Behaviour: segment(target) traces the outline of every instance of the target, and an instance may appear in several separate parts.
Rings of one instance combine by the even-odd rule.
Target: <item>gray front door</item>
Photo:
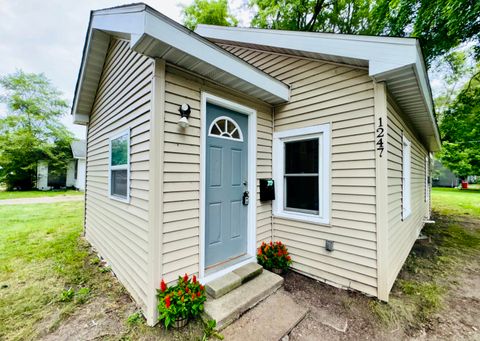
[[[207,104],[207,115],[206,161],[205,236],[205,264],[206,268],[214,266],[243,255],[247,252],[247,207],[242,200],[244,193],[247,189],[248,159],[248,116],[211,104]]]

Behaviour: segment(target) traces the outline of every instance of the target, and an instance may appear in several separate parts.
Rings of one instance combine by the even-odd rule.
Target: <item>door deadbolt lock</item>
[[[242,201],[243,205],[248,205],[249,203],[249,192],[247,191],[246,190],[243,194]]]

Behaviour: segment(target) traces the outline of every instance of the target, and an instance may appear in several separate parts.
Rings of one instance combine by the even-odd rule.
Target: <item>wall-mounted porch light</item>
[[[189,105],[185,103],[181,105],[178,110],[179,110],[181,117],[177,123],[182,128],[186,128],[189,126],[189,122],[188,119],[190,115],[191,111],[191,109]]]

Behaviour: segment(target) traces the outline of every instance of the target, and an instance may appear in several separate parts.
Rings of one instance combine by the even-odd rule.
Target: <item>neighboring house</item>
[[[447,168],[443,166],[439,160],[434,159],[434,162],[432,172],[432,187],[455,187],[459,186],[460,182],[458,177],[452,172]]]
[[[172,283],[180,274],[195,273],[205,283],[247,262],[255,262],[256,248],[262,241],[283,240],[291,252],[295,271],[336,286],[354,289],[386,301],[396,277],[430,213],[429,165],[432,152],[439,151],[440,144],[428,79],[419,43],[416,39],[377,37],[202,26],[194,33],[144,4],[92,11],[72,111],[75,123],[88,126],[87,146],[85,236],[107,261],[117,276],[144,310],[149,324],[156,322],[156,290],[161,277]],[[274,179],[275,200],[260,201],[260,179]]]
[[[83,191],[85,188],[85,165],[86,143],[84,139],[80,141],[74,141],[71,143],[72,157],[64,171],[55,171],[49,170],[49,166],[48,161],[42,160],[38,161],[37,166],[37,189],[42,190],[48,190],[56,188],[72,187]]]
[[[80,140],[78,141],[73,141],[71,144],[73,159],[69,163],[67,170],[67,187],[74,187],[79,190],[84,191],[85,189],[85,183],[86,161],[86,140]]]

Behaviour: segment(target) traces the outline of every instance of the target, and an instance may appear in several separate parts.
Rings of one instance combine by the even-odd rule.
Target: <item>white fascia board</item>
[[[72,109],[74,124],[87,125],[90,119],[87,114],[78,112],[78,103],[81,99],[82,88],[85,86],[84,82],[89,72],[89,59],[92,53],[99,49],[98,43],[94,41],[94,34],[105,34],[98,31],[111,33],[124,34],[128,32],[132,34],[132,38],[137,34],[143,33],[144,19],[144,11],[145,6],[138,6],[133,13],[131,8],[128,12],[124,11],[120,11],[112,15],[111,10],[101,10],[92,12],[87,33],[85,50],[78,78],[78,84],[75,91]],[[101,50],[106,52],[106,47],[101,45]]]
[[[104,14],[95,14],[92,21],[92,29],[100,30],[110,33],[128,34],[131,40],[131,44],[136,42],[144,33],[145,23],[145,13],[142,9],[137,12],[125,12],[112,15]]]
[[[205,25],[199,25],[195,32],[202,36],[210,39],[268,46],[277,48],[288,49],[355,59],[369,62],[369,72],[371,76],[416,63],[416,47],[414,39],[406,39],[382,37],[373,37],[314,33],[308,32],[298,32],[275,30],[224,27]]]
[[[288,86],[265,73],[234,56],[222,49],[196,35],[195,33],[181,29],[165,21],[153,14],[147,13],[145,27],[145,33],[160,41],[203,61],[217,68],[268,92],[285,101],[289,101],[290,90]]]
[[[135,50],[142,38],[148,35],[177,49],[195,57],[217,68],[270,93],[281,101],[289,101],[290,88],[285,84],[232,55],[203,38],[190,31],[179,24],[150,9],[144,5],[126,6],[110,9],[93,11],[86,40],[85,52],[81,67],[72,109],[74,123],[85,125],[89,122],[87,113],[78,110],[78,102],[82,100],[81,96],[85,78],[92,72],[89,67],[88,62],[91,55],[95,50],[95,43],[92,38],[94,34],[110,34],[122,38],[130,40],[130,47]],[[102,46],[102,51],[107,50]]]
[[[416,47],[417,52],[416,55],[416,61],[414,70],[415,70],[417,78],[419,82],[419,87],[423,95],[427,109],[429,113],[429,118],[434,128],[434,137],[439,151],[441,148],[441,140],[438,126],[437,122],[435,118],[432,94],[427,71],[423,57],[420,45],[417,40]]]
[[[74,124],[83,125],[87,125],[89,122],[89,116],[85,114],[79,114],[75,112],[74,113]]]
[[[103,31],[112,32],[127,32],[130,36],[130,46],[134,49],[141,40],[144,35],[148,35],[174,48],[184,52],[251,84],[268,92],[285,101],[289,101],[290,88],[285,84],[241,60],[184,28],[175,23],[165,19],[139,7],[138,12],[124,12],[113,15],[102,15],[94,16],[92,27]]]

